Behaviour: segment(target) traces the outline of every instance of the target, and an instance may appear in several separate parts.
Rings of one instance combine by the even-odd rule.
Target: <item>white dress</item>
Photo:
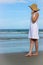
[[[38,30],[38,22],[37,21],[34,23],[33,24],[31,20],[30,24],[29,33],[28,34],[28,38],[37,39],[39,39]],[[35,12],[34,15],[35,17]]]

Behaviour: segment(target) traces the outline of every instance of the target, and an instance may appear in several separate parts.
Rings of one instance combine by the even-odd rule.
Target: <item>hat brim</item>
[[[37,8],[36,10],[32,9],[31,6],[27,6],[30,8],[34,11],[38,11],[41,10]]]

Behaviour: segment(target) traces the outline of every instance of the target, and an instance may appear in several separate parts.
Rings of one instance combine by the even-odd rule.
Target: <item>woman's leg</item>
[[[37,39],[35,44],[36,52],[37,54],[38,52],[38,41]]]
[[[36,39],[35,42],[35,46],[36,52],[32,55],[38,55],[38,39]]]
[[[32,54],[32,50],[34,46],[34,39],[30,39],[30,48],[29,53],[24,56],[31,56]]]

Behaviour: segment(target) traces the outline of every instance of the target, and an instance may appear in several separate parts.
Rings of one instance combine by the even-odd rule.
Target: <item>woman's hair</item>
[[[36,12],[38,11],[33,11]]]

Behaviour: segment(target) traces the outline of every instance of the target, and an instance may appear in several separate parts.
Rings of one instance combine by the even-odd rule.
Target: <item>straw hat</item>
[[[29,6],[33,11],[39,11],[41,9],[37,8],[37,4],[31,4],[33,5]]]

